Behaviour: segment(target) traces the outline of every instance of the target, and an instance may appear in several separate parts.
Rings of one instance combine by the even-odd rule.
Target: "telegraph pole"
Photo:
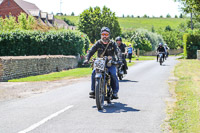
[[[193,22],[192,17],[193,9],[191,7],[191,28],[193,31]]]
[[[62,2],[63,4],[62,0],[60,0],[60,13],[62,13],[61,6],[62,8]]]
[[[191,13],[191,28],[193,31],[193,26],[192,15],[192,11]]]

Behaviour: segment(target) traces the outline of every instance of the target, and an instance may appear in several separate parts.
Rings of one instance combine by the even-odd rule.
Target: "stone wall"
[[[182,53],[183,53],[183,49],[176,49],[178,50],[174,49],[170,49],[169,51],[169,55],[176,55]],[[143,54],[140,55],[149,56],[156,56],[156,51],[149,51],[151,52],[146,52]]]
[[[74,56],[65,56],[61,55],[53,56],[49,55],[51,56],[16,56],[0,57],[0,81],[6,81],[12,79],[30,76],[35,75],[46,74],[51,72],[55,72],[64,70],[77,67],[78,63],[78,59]]]
[[[200,50],[197,50],[197,59],[200,60]],[[1,67],[1,66],[0,65],[0,67]]]

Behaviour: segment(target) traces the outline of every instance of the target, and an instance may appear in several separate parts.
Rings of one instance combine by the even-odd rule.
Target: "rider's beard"
[[[110,41],[109,37],[103,37],[101,40],[102,42],[106,44]]]

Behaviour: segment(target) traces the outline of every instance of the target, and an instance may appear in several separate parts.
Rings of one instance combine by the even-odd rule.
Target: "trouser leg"
[[[112,66],[108,68],[109,73],[110,71],[111,77],[111,86],[113,90],[113,93],[118,93],[119,89],[119,83],[116,73],[116,67],[114,66]]]
[[[163,61],[164,63],[165,56],[164,52],[163,55]]]
[[[158,60],[159,55],[157,53],[157,62]]]

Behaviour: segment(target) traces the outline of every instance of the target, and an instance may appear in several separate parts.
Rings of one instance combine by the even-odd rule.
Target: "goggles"
[[[109,36],[109,33],[101,33],[102,36]]]

